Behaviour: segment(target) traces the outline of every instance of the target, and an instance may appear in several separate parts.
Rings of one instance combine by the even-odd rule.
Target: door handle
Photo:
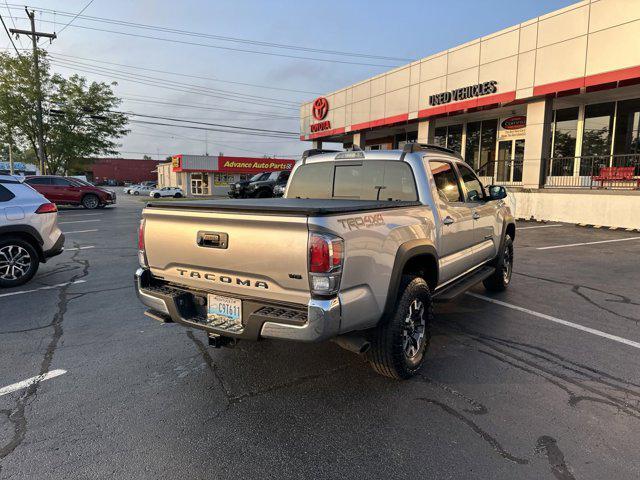
[[[450,216],[446,216],[443,221],[443,224],[446,225],[450,225],[454,223],[454,219]]]
[[[474,212],[472,217],[475,221],[476,220],[480,219],[480,215],[476,212]]]

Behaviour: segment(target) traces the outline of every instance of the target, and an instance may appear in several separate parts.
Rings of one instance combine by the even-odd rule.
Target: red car
[[[116,200],[116,196],[115,192],[98,187],[79,179],[71,177],[55,176],[27,176],[24,182],[32,187],[50,201],[56,204],[81,205],[88,209],[102,208],[110,204],[115,204]]]

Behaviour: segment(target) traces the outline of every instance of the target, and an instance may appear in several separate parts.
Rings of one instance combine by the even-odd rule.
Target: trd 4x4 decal
[[[367,228],[383,225],[385,224],[382,214],[376,214],[372,215],[367,215],[347,218],[337,220],[342,224],[343,228],[350,230],[356,229]]]

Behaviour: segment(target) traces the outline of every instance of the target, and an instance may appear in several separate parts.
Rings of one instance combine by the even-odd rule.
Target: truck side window
[[[384,189],[380,191],[379,200],[400,201],[417,201],[418,199],[414,177],[410,167],[407,163],[394,161],[385,161],[384,182]]]
[[[482,186],[475,174],[470,168],[465,165],[460,163],[458,166],[467,194],[467,201],[472,202],[476,202],[482,200],[484,196]]]
[[[461,192],[458,184],[457,177],[451,163],[439,161],[430,161],[429,163],[439,196],[447,202],[462,202],[463,200]]]

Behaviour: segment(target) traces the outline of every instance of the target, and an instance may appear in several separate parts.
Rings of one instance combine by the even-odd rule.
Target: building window
[[[394,148],[403,149],[406,144],[410,142],[417,142],[417,131],[412,131],[408,132],[405,132],[401,134],[396,134],[394,142],[395,143]]]
[[[611,102],[585,106],[585,113],[581,156],[606,156],[610,155],[614,113],[615,109],[615,102]]]
[[[467,129],[465,155],[465,161],[482,176],[493,176],[496,157],[496,142],[498,123],[497,119],[480,121],[467,123]]]
[[[435,128],[434,133],[434,144],[448,148],[458,153],[462,152],[462,138],[463,124],[456,124],[458,125],[453,125]]]
[[[560,160],[551,160],[550,174],[553,176],[562,176],[573,175],[576,149],[579,109],[578,107],[561,109],[556,110],[553,127],[552,150],[551,156],[555,159],[563,158]]]
[[[446,126],[444,127],[439,127],[435,128],[434,132],[434,136],[433,140],[434,144],[442,147],[446,147],[447,133],[447,128]]]
[[[465,151],[465,162],[477,170],[479,166],[480,138],[481,126],[481,122],[469,122],[467,125],[466,146]]]
[[[616,124],[616,129],[614,143],[614,153],[617,155],[632,154],[636,154],[640,153],[640,99],[635,99],[618,102]]]

